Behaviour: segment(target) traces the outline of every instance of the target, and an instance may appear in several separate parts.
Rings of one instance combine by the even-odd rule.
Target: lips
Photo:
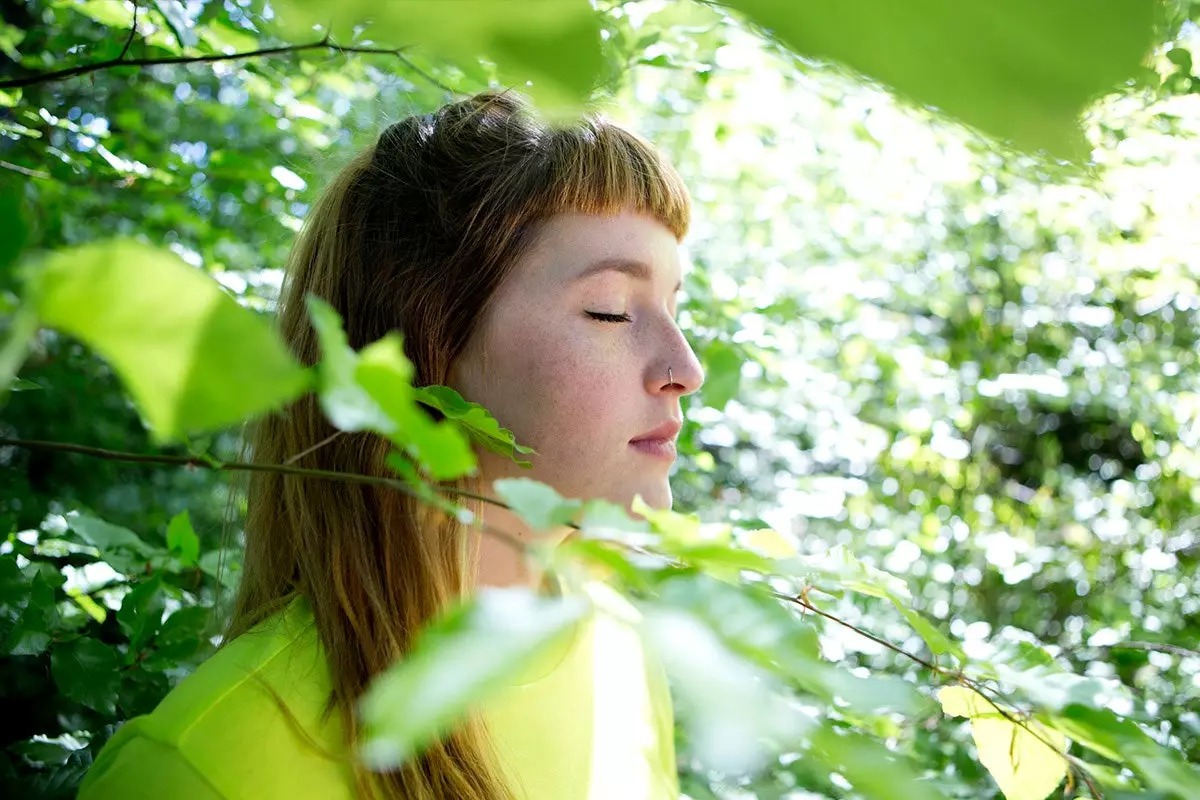
[[[630,446],[639,452],[658,459],[673,461],[676,457],[676,439],[681,429],[681,422],[677,420],[670,420],[630,440]]]

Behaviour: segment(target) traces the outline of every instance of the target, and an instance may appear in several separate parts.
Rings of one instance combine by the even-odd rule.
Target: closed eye
[[[625,313],[619,314],[612,314],[599,312],[587,311],[587,315],[591,318],[598,321],[608,323],[625,323],[633,321],[631,316]]]

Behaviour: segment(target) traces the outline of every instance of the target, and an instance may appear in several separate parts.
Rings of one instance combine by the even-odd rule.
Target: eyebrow
[[[613,271],[625,274],[636,280],[647,282],[652,281],[653,271],[647,263],[635,259],[617,258],[609,258],[600,260],[591,264],[575,277],[574,281],[580,281],[598,274],[605,272]],[[676,293],[682,288],[682,280],[675,288]]]

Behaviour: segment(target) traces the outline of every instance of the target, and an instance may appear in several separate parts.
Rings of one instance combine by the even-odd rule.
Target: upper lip
[[[663,440],[674,440],[678,435],[681,429],[682,425],[681,421],[673,419],[663,423],[651,430],[637,436],[630,441]]]

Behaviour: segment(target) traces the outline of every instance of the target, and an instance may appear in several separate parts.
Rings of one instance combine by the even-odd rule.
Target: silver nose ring
[[[668,385],[674,385],[672,368],[668,366]]]

